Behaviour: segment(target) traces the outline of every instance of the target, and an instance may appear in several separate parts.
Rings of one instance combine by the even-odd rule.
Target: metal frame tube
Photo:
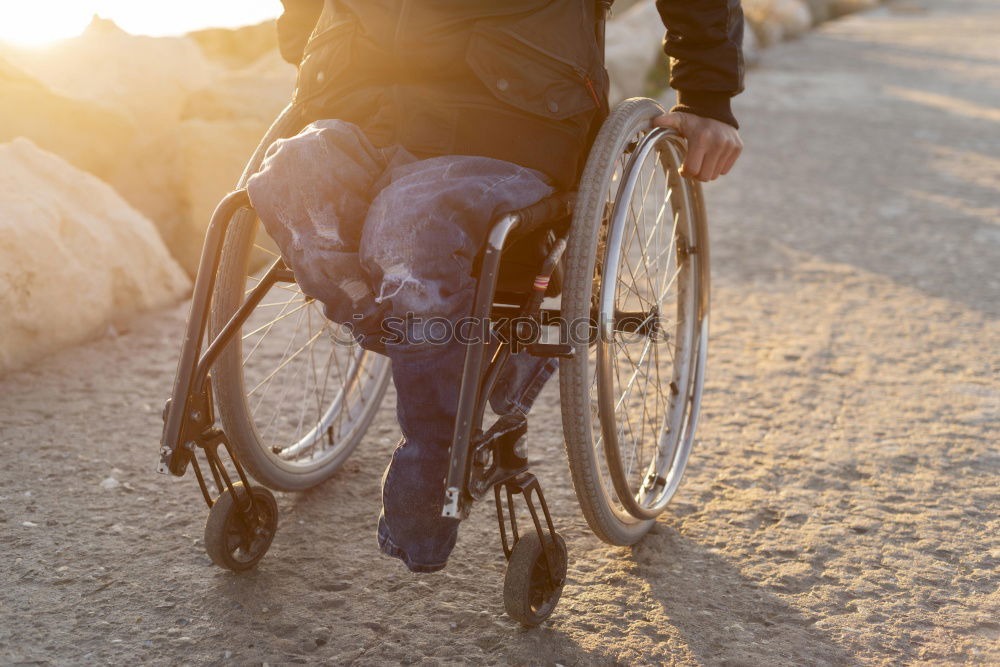
[[[468,470],[470,442],[482,389],[482,369],[485,351],[489,348],[488,341],[478,345],[472,344],[467,346],[463,370],[463,376],[453,435],[442,516],[452,518],[462,518],[465,500],[463,496]],[[506,214],[491,226],[485,251],[482,261],[472,314],[479,322],[485,322],[489,317],[496,285],[502,250],[507,239],[520,223],[520,216],[515,212]]]
[[[210,344],[198,362],[191,387],[198,388],[203,385],[211,367],[233,336],[234,332],[238,330],[263,298],[271,287],[278,282],[295,282],[292,272],[285,267],[283,260],[279,259],[274,262],[265,275],[251,292],[244,302]]]
[[[198,388],[193,383],[201,346],[207,324],[209,306],[216,279],[225,234],[233,215],[241,208],[250,206],[249,196],[244,189],[226,195],[214,212],[208,227],[193,291],[191,307],[181,353],[178,363],[171,399],[166,410],[164,429],[161,441],[159,472],[183,476],[191,453],[182,446],[181,440],[190,397]]]

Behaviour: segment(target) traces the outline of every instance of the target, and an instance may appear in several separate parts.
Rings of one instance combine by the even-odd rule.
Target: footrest
[[[468,485],[469,494],[475,499],[479,499],[493,486],[526,470],[528,463],[525,439],[527,428],[526,418],[519,414],[501,416],[491,428],[474,442],[472,449],[473,464]]]

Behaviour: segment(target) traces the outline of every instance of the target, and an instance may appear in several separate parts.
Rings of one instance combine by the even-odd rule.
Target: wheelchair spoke
[[[630,413],[628,409],[626,409],[621,411],[621,413],[623,420],[617,434],[618,444],[620,450],[626,431],[626,425],[628,428],[628,434],[634,434],[634,430]],[[615,376],[620,380],[617,362],[615,365]]]
[[[299,296],[304,296],[302,292],[296,287],[280,283],[274,283],[271,288],[280,289]],[[256,285],[247,288],[244,292],[244,296],[248,295],[255,289]],[[255,276],[248,276],[248,279],[256,281],[258,283],[263,279]]]
[[[297,301],[301,301],[302,299],[301,295],[297,295],[292,297],[286,301],[283,301],[264,303],[259,304],[255,307],[258,309],[272,307],[284,306],[288,305]]]
[[[623,406],[625,400],[630,393],[635,382],[639,375],[642,362],[651,346],[651,341],[647,339],[640,357],[639,364],[632,363],[635,368],[624,389],[621,396],[615,406],[616,411]],[[626,357],[628,357],[631,363],[631,359],[626,351]],[[612,358],[617,360],[617,356]],[[617,370],[617,361],[616,361],[616,368]]]
[[[657,234],[660,228],[662,221],[663,212],[665,211],[668,201],[665,199],[655,221],[654,221],[653,226],[646,238],[645,242],[643,244],[643,248],[648,247],[650,243],[655,237],[659,239],[660,234]],[[661,252],[656,255],[655,262],[655,266],[659,268],[659,260],[663,253]]]
[[[271,320],[268,327],[260,336],[252,349],[244,357],[242,362],[245,367],[248,362],[257,350],[274,325],[285,311],[285,307],[279,313],[277,317]],[[242,338],[244,341],[247,337],[247,335],[243,335]],[[295,299],[292,299],[288,304],[294,303]]]
[[[262,434],[262,439],[267,443],[267,437],[279,415],[281,415],[281,409],[285,402],[288,396],[290,388],[294,385],[294,380],[297,380],[302,371],[301,364],[291,377],[291,381],[286,377],[280,397],[277,404],[273,407],[272,415],[267,424]]]
[[[679,265],[673,273],[670,278],[669,282],[665,285],[663,289],[658,296],[658,301],[662,302],[663,297],[664,297],[669,289],[674,283],[685,267],[683,265]]]
[[[321,332],[311,337],[304,345],[299,348],[291,355],[286,358],[267,376],[251,390],[247,394],[247,396],[253,395],[261,386],[273,379],[275,375],[292,361],[307,347],[319,337]],[[297,326],[296,333],[299,330]],[[299,319],[301,320],[301,313]]]
[[[296,440],[301,436],[303,427],[310,402],[303,397],[299,399],[300,407],[299,421],[296,426],[295,434]],[[315,346],[310,344],[307,356],[308,358],[308,367],[311,374],[310,376],[314,387],[319,381],[316,374],[315,357]],[[312,315],[312,308],[306,310],[306,324],[308,332],[313,330]],[[325,326],[316,334],[318,338],[325,332]]]
[[[322,387],[319,392],[314,391],[317,419],[321,419],[323,412],[323,407],[325,404],[326,393],[329,382],[329,376],[331,363],[336,352],[336,347],[331,340],[330,352],[327,358],[325,369],[321,375],[322,379]],[[329,331],[329,327],[325,326],[323,331]]]
[[[250,336],[260,333],[262,330],[271,328],[278,322],[308,307],[312,303],[307,301],[290,311],[281,313],[270,321],[254,330],[243,335],[244,340]]]
[[[267,396],[267,392],[273,379],[295,356],[288,357],[288,352],[295,342],[301,321],[301,316],[300,314],[295,330],[290,338],[282,355],[284,361],[259,383],[256,387],[246,394],[248,399],[258,389],[263,385],[266,385],[264,390],[258,398],[253,411],[255,415],[259,413],[260,408]],[[285,391],[282,391],[277,405],[273,409],[271,419],[266,423],[263,435],[267,435],[274,421],[280,412],[280,407],[283,405],[287,392],[288,383],[287,376],[285,376]]]
[[[260,245],[261,244],[254,243],[253,248],[261,251],[275,258],[280,258],[280,255],[271,250]]]

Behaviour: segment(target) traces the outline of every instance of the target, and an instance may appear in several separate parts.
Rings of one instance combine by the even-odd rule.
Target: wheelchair
[[[527,627],[538,625],[552,614],[565,584],[568,555],[526,451],[524,415],[502,415],[486,427],[488,398],[512,352],[560,358],[559,387],[565,445],[574,490],[591,530],[609,545],[631,545],[643,537],[679,487],[693,444],[703,387],[709,319],[709,253],[706,215],[700,185],[679,175],[686,144],[675,132],[649,125],[664,110],[652,99],[632,98],[609,113],[595,136],[575,192],[560,193],[494,220],[477,264],[478,282],[472,316],[494,331],[479,343],[467,345],[448,475],[442,489],[442,516],[464,519],[473,503],[492,494],[506,567],[503,597],[507,614]],[[258,223],[243,185],[259,167],[267,147],[278,138],[294,135],[305,123],[293,104],[276,119],[251,158],[236,191],[222,199],[208,227],[172,394],[165,407],[158,471],[180,476],[192,468],[209,511],[204,544],[213,563],[236,572],[253,568],[269,549],[279,522],[273,492],[306,490],[330,478],[362,440],[386,391],[389,374],[388,358],[359,347],[346,330],[323,317],[321,305],[298,290],[294,275],[257,231]],[[510,271],[512,250],[529,242],[539,249],[530,272]],[[542,342],[541,331],[558,332],[558,342]]]

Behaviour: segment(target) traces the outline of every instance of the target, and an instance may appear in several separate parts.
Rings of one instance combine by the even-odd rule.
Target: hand
[[[687,154],[680,171],[682,176],[708,182],[728,173],[741,153],[743,146],[738,130],[726,123],[684,112],[671,112],[652,119],[652,126],[673,129],[687,139],[688,147]]]

